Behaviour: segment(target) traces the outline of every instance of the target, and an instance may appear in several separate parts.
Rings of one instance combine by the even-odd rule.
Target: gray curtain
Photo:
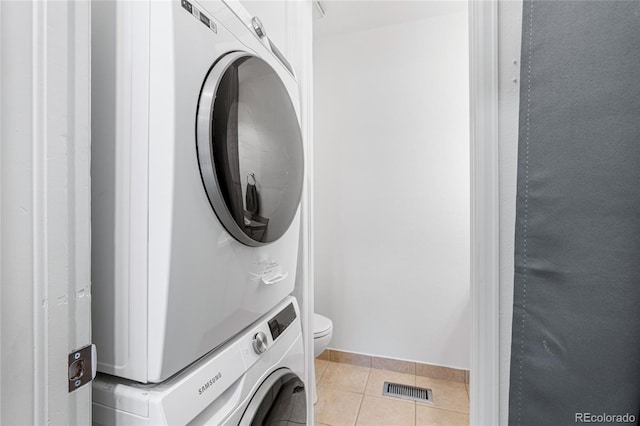
[[[511,359],[509,421],[511,425],[574,425],[585,421],[587,417],[609,424],[638,418],[640,406],[640,1],[533,1],[524,1],[520,91],[520,106],[513,329]]]

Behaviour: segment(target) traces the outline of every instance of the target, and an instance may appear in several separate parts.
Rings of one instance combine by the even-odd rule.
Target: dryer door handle
[[[286,273],[281,273],[275,276],[265,279],[265,277],[262,277],[262,282],[266,285],[272,285],[284,280],[288,277],[288,272]]]

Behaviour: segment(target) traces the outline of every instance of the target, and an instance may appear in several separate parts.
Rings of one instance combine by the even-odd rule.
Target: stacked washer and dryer
[[[297,263],[301,195],[305,170],[297,84],[290,65],[265,35],[258,19],[248,22],[242,8],[221,2],[184,0],[168,2],[93,2],[92,11],[92,223],[93,339],[97,347],[99,377],[94,381],[93,424],[112,425],[206,424],[305,424],[307,415],[300,310],[293,293]]]

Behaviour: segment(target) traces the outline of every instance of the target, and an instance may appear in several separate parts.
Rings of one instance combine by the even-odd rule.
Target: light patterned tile
[[[415,403],[398,399],[381,398],[365,395],[360,408],[356,425],[369,426],[375,426],[379,425],[384,426],[394,425],[401,426],[413,426],[415,423]]]
[[[348,352],[344,352],[335,350],[331,350],[330,355],[330,361],[335,362],[349,364],[365,367],[370,367],[371,363],[371,357],[367,355],[357,354]]]
[[[362,394],[343,391],[324,386],[318,386],[318,401],[314,407],[314,416],[315,424],[325,424],[333,426],[352,426],[355,424],[362,399]]]
[[[369,368],[346,364],[331,362],[330,361],[318,383],[324,386],[330,386],[339,390],[359,393],[363,393],[366,385],[370,369]]]
[[[371,369],[369,375],[365,390],[365,394],[378,397],[382,397],[383,385],[385,381],[408,385],[415,385],[415,375],[405,374],[392,371],[375,369]]]
[[[416,370],[416,364],[417,363],[413,362],[373,356],[371,358],[371,367],[373,368],[394,371],[402,373],[414,375]]]
[[[453,382],[425,377],[416,376],[416,386],[432,389],[433,395],[433,407],[445,409],[463,413],[469,413],[469,398],[464,383]],[[419,405],[423,403],[418,402]]]
[[[319,382],[329,363],[329,361],[322,360],[318,359],[314,359],[316,384],[317,383]]]
[[[416,426],[469,426],[469,415],[446,410],[439,409],[419,404],[416,404]]]

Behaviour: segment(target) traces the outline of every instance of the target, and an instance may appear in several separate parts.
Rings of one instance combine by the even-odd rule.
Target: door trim
[[[469,5],[470,92],[470,130],[471,174],[471,296],[472,310],[470,404],[470,425],[499,425],[499,227],[498,120],[498,1],[470,0]]]
[[[2,424],[91,424],[91,384],[87,383],[69,393],[68,354],[91,343],[90,210],[91,2],[0,2],[0,37],[11,42],[11,47],[0,51],[0,71],[3,91],[0,106],[2,177],[0,184],[0,241],[7,250],[0,252],[2,328],[0,359],[4,392],[0,398]]]

